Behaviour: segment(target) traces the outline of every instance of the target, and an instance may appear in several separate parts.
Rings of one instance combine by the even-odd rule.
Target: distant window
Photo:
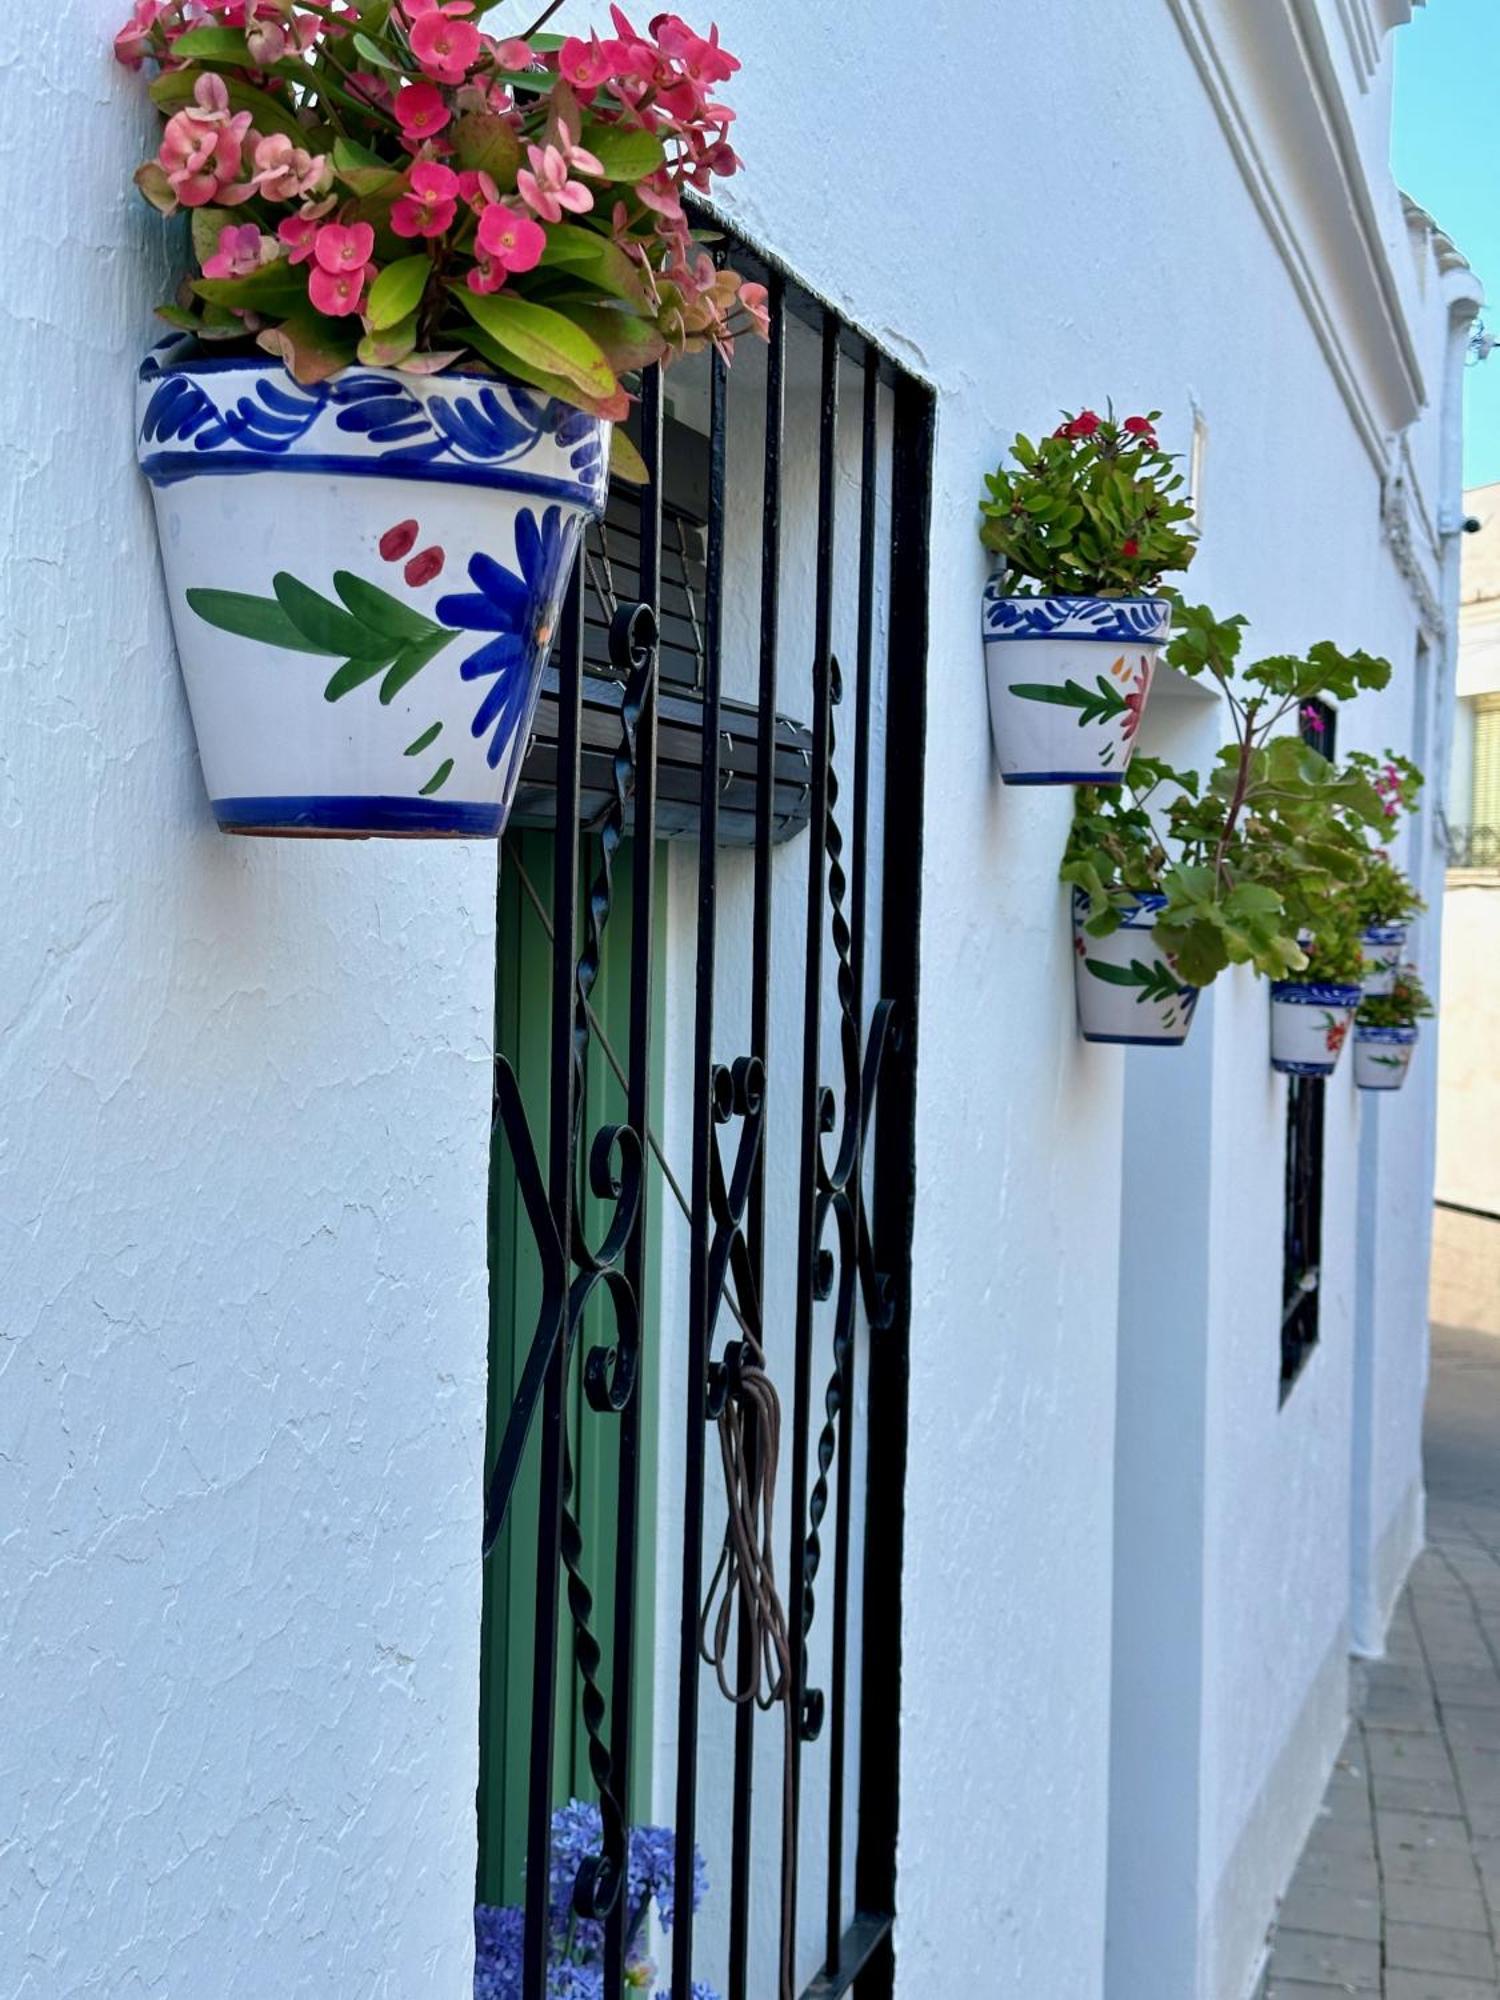
[[[1284,1402],[1318,1340],[1325,1123],[1324,1078],[1295,1076],[1288,1080],[1286,1132],[1283,1276],[1280,1356],[1280,1391]],[[1319,699],[1303,709],[1302,734],[1305,741],[1331,759],[1335,751],[1337,710]]]
[[[1474,828],[1487,828],[1500,837],[1500,695],[1488,694],[1474,699],[1474,742],[1472,804],[1471,817]]]

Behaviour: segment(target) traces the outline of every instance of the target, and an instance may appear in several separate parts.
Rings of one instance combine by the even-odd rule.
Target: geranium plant
[[[1360,1027],[1385,1028],[1414,1026],[1419,1020],[1432,1017],[1434,1010],[1432,1002],[1421,981],[1416,966],[1406,965],[1398,968],[1389,993],[1364,997],[1355,1016]]]
[[[159,149],[135,176],[143,195],[164,214],[188,210],[197,269],[162,316],[207,342],[256,342],[309,384],[357,361],[426,375],[457,364],[491,367],[599,416],[624,417],[628,374],[712,343],[728,355],[738,329],[765,329],[765,291],[719,266],[689,222],[684,197],[737,170],[729,109],[716,94],[739,66],[712,30],[704,37],[670,13],[639,30],[616,5],[608,36],[562,37],[540,31],[553,8],[518,32],[492,32],[486,0],[139,0],[114,49],[129,66],[155,65],[149,93],[166,121]]]
[[[1405,873],[1391,861],[1386,849],[1376,849],[1371,853],[1364,880],[1358,893],[1357,904],[1360,921],[1367,927],[1404,924],[1425,909],[1426,905]]]
[[[1298,707],[1328,693],[1344,699],[1387,682],[1390,663],[1361,652],[1347,654],[1325,641],[1302,656],[1277,656],[1237,670],[1244,619],[1219,620],[1207,607],[1183,607],[1168,659],[1189,677],[1210,676],[1219,684],[1234,730],[1206,783],[1152,759],[1137,759],[1119,792],[1082,787],[1061,876],[1089,897],[1088,932],[1108,936],[1135,894],[1155,892],[1167,898],[1156,925],[1156,939],[1188,984],[1202,987],[1232,963],[1248,963],[1274,979],[1301,972],[1310,959],[1298,937],[1308,933],[1331,960],[1344,927],[1352,932],[1354,978],[1358,979],[1359,945],[1354,901],[1370,863],[1365,829],[1384,822],[1383,802],[1363,768],[1336,765],[1284,727]],[[1333,976],[1320,962],[1315,977]]]
[[[1196,536],[1176,459],[1160,448],[1156,429],[1159,411],[1119,420],[1086,409],[1065,418],[1053,433],[1037,442],[1018,434],[1009,451],[1013,463],[985,476],[986,497],[981,503],[981,542],[997,557],[1000,588],[1010,594],[1120,596],[1151,594],[1166,573],[1185,570],[1195,554]]]

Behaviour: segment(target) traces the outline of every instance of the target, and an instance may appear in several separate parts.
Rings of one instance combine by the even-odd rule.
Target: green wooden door
[[[481,1664],[478,1901],[491,1904],[518,1903],[522,1896],[535,1617],[539,1434],[534,1430],[505,1524],[485,1568]],[[498,900],[496,1045],[516,1070],[545,1175],[549,1065],[550,942],[521,870],[551,915],[552,836],[529,831],[506,837]],[[497,1451],[536,1320],[540,1294],[539,1266],[503,1135],[496,1135],[490,1167],[489,1248],[491,1308],[487,1469]],[[597,1608],[592,1628],[603,1650],[601,1686],[610,1699],[619,1419],[592,1411],[584,1398],[576,1353],[569,1381],[569,1421],[587,1580]],[[643,1817],[650,1781],[651,1671],[654,1647],[655,1385],[648,1316],[637,1393],[642,1399],[640,1522],[636,1616],[632,1812]],[[627,842],[616,863],[614,901],[592,999],[594,1013],[622,1068],[629,1050],[632,848]],[[564,1598],[561,1612],[555,1777],[556,1802],[593,1797],[575,1678],[573,1629]],[[625,1116],[625,1093],[595,1034],[585,1082],[584,1132]],[[659,1130],[664,925],[658,920],[652,997],[655,1062],[652,1123]],[[648,1269],[659,1267],[661,1179],[648,1161]],[[593,1305],[584,1330],[584,1345],[614,1339],[607,1305]],[[585,1224],[591,1242],[601,1236],[605,1206],[591,1198]],[[658,849],[657,909],[664,908],[664,850]],[[590,843],[582,859],[584,889],[598,860]]]

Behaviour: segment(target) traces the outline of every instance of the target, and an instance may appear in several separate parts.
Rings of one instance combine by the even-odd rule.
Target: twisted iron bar
[[[831,659],[825,848],[827,854],[831,936],[836,956],[844,1096],[841,1125],[833,1091],[825,1087],[819,1094],[820,1133],[840,1133],[834,1163],[829,1168],[820,1139],[817,1149],[814,1297],[821,1302],[836,1296],[832,1345],[832,1366],[824,1394],[824,1421],[816,1444],[817,1475],[809,1498],[800,1625],[802,1712],[797,1722],[804,1741],[813,1742],[821,1733],[826,1707],[824,1692],[808,1686],[809,1639],[816,1616],[816,1583],[822,1560],[821,1530],[826,1513],[855,1337],[857,1295],[863,1289],[869,1322],[876,1331],[890,1323],[894,1307],[887,1278],[876,1269],[864,1202],[862,1161],[885,1051],[891,1040],[893,1003],[883,1000],[876,1005],[862,1059],[850,929],[844,907],[849,884],[843,866],[844,839],[836,815],[840,791],[835,767],[836,735],[833,713],[844,697],[838,659]],[[831,1217],[839,1252],[822,1244]]]

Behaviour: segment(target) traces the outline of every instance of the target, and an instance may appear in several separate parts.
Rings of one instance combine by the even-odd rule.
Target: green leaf
[[[173,61],[218,63],[253,67],[245,33],[221,27],[200,27],[189,31],[174,39],[171,52]]]
[[[145,199],[162,214],[172,215],[178,207],[177,195],[164,171],[156,160],[151,160],[139,167],[133,176],[135,184]]]
[[[608,180],[633,184],[648,177],[664,164],[665,152],[661,141],[655,134],[640,128],[586,121],[579,144],[598,159]]]
[[[372,67],[399,75],[409,74],[403,66],[394,60],[387,50],[365,33],[357,30],[352,37],[352,46]]]
[[[597,345],[616,374],[621,375],[646,367],[662,358],[666,350],[666,342],[653,324],[623,309],[604,306],[578,306],[570,309],[570,317]]]
[[[290,617],[278,599],[208,588],[188,588],[184,594],[190,607],[211,626],[279,648],[317,654],[340,653],[345,649],[315,642]]]
[[[564,379],[593,397],[608,397],[618,389],[617,379],[598,343],[565,315],[505,294],[477,295],[464,288],[459,295],[472,319],[500,347],[527,366]]]
[[[273,576],[273,590],[287,617],[313,648],[321,652],[363,660],[377,658],[388,660],[393,649],[388,639],[284,570]]]
[[[415,313],[433,270],[431,259],[424,253],[403,257],[380,271],[370,291],[365,315],[373,331],[384,331]]]
[[[573,224],[552,225],[540,265],[543,270],[561,269],[576,274],[601,291],[634,305],[644,313],[652,308],[639,268],[618,244],[594,230]]]
[[[264,350],[278,356],[299,384],[309,385],[321,381],[352,364],[356,357],[356,346],[342,322],[330,321],[306,306],[277,325],[263,329],[257,337],[257,344]]]
[[[502,117],[485,112],[468,112],[459,117],[451,130],[457,164],[462,168],[488,173],[500,191],[505,192],[514,187],[521,160],[521,142]]]
[[[412,313],[392,327],[381,332],[367,334],[360,339],[356,357],[368,367],[397,367],[411,358],[416,346],[418,327],[418,314]]]
[[[403,754],[409,757],[417,755],[430,746],[442,732],[443,724],[440,720],[432,724],[407,746]]]
[[[394,645],[403,645],[412,641],[425,641],[435,635],[446,637],[454,636],[448,629],[437,625],[423,614],[372,583],[351,572],[340,570],[333,574],[334,589],[351,615],[372,632],[390,640]]]
[[[439,629],[427,640],[410,644],[397,656],[380,688],[379,698],[383,706],[390,704],[398,693],[441,651],[457,636],[453,631]]]
[[[609,469],[611,478],[636,486],[647,486],[650,482],[649,471],[641,455],[622,427],[617,425],[611,429],[609,451]]]
[[[331,677],[324,690],[325,699],[332,704],[354,689],[383,672],[388,664],[388,656],[377,659],[350,659]]]
[[[432,777],[420,789],[420,796],[430,796],[438,791],[450,775],[454,767],[454,759],[448,758],[438,768]]]
[[[192,288],[196,295],[214,304],[269,313],[293,310],[307,301],[306,275],[280,258],[242,278],[230,279],[196,279]]]

